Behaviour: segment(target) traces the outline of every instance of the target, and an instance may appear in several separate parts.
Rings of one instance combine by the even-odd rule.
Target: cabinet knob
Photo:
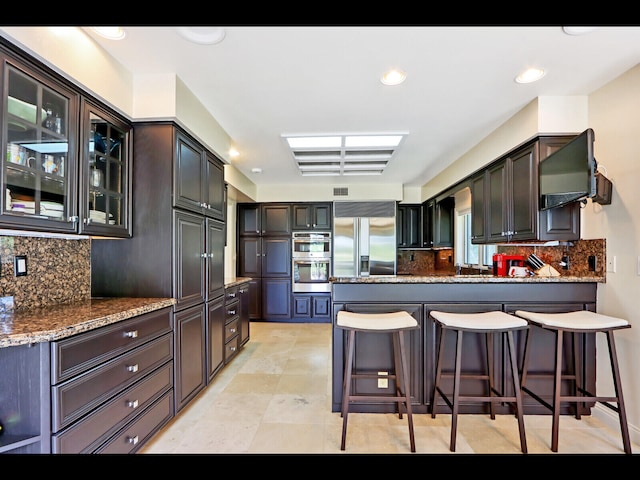
[[[127,366],[127,371],[132,372],[134,373],[138,371],[139,367],[138,364],[134,364],[136,365],[131,365]]]
[[[137,435],[132,437],[127,437],[127,443],[134,445],[135,445],[139,442],[139,438]]]
[[[128,331],[124,333],[124,336],[128,338],[137,338],[138,336],[138,331],[136,330],[132,330],[134,331]]]
[[[133,400],[135,401],[128,401],[127,403],[127,407],[134,409],[138,407],[139,403],[138,404],[138,400]]]

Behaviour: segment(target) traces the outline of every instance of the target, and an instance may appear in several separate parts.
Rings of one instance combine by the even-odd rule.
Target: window
[[[459,234],[456,239],[456,244],[462,248],[456,248],[456,260],[459,265],[481,267],[492,267],[493,261],[492,257],[497,251],[497,245],[476,245],[471,242],[471,212],[464,212],[457,216],[457,228],[456,230]]]

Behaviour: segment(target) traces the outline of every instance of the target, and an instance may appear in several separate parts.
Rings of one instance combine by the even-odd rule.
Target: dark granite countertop
[[[94,298],[81,302],[57,305],[49,307],[23,311],[17,311],[0,315],[0,348],[57,340],[108,325],[166,307],[174,305],[174,298],[141,298],[115,297],[113,298]]]
[[[477,275],[436,274],[423,276],[413,275],[398,275],[359,277],[330,277],[331,283],[595,283],[606,283],[606,277],[602,276],[568,276],[546,277],[537,275],[526,277],[502,277],[490,275]]]
[[[238,285],[251,281],[253,279],[250,277],[236,277],[232,278],[225,278],[224,283],[225,281],[225,288],[229,288]]]

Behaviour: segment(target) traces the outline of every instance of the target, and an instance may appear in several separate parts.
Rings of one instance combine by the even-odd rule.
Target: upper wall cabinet
[[[78,228],[77,189],[77,169],[78,161],[77,144],[79,95],[40,70],[26,65],[9,56],[2,56],[2,143],[3,147],[2,164],[2,187],[0,221],[4,227],[13,228],[74,233]]]
[[[396,233],[397,247],[400,249],[409,249],[422,247],[422,206],[419,204],[398,204],[396,215]],[[432,245],[423,245],[427,247]]]
[[[83,99],[82,104],[83,159],[89,160],[81,162],[80,175],[80,233],[124,237],[129,237],[131,233],[131,185],[130,162],[131,155],[130,146],[131,126],[125,122],[98,105]]]
[[[131,235],[129,202],[130,192],[129,164],[131,127],[124,118],[91,100],[82,91],[36,61],[0,45],[2,92],[0,97],[2,158],[2,194],[0,198],[0,227],[16,229],[49,232],[94,234],[126,238]]]
[[[223,166],[222,162],[184,133],[177,131],[176,136],[176,160],[174,164],[174,206],[188,210],[224,221],[225,217],[225,196]]]
[[[303,203],[292,205],[293,213],[293,230],[331,230],[332,224],[332,207],[331,203]]]
[[[472,243],[497,243],[517,241],[556,240],[568,241],[579,239],[579,211],[575,205],[553,209],[544,212],[539,210],[538,201],[538,165],[540,160],[570,140],[572,136],[560,136],[556,137],[541,137],[514,150],[491,164],[487,168],[473,176],[471,180],[472,198]]]

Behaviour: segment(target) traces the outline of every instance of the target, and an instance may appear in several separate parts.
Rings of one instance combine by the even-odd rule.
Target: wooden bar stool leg
[[[615,393],[617,400],[617,406],[623,441],[623,447],[626,454],[632,454],[628,425],[627,423],[626,410],[623,397],[621,379],[619,369],[615,344],[613,333],[613,329],[606,332],[608,344],[610,360],[614,384]]]
[[[563,330],[559,329],[556,333],[555,371],[554,376],[554,382],[553,393],[554,397],[553,402],[553,409],[552,413],[553,417],[552,424],[552,443],[551,448],[553,452],[558,452],[559,421],[560,413],[561,380],[562,374]]]
[[[403,365],[402,358],[404,355],[401,348],[399,339],[400,339],[401,332],[394,332],[392,335],[394,359],[394,373],[396,385],[396,396],[398,397],[397,406],[399,419],[403,419],[401,392],[404,392],[402,383],[403,378],[402,369]]]
[[[527,448],[524,423],[523,408],[522,397],[518,372],[518,367],[516,357],[514,340],[512,331],[506,332],[512,374],[512,378],[514,393],[516,400],[516,414],[518,423],[521,447],[522,452],[527,454]]]
[[[432,395],[431,402],[431,417],[434,418],[436,417],[436,409],[437,395],[439,392],[441,376],[442,372],[442,368],[443,346],[445,333],[446,329],[441,329],[440,335],[440,339],[438,343],[437,351],[436,370],[435,382]]]
[[[494,371],[493,354],[494,350],[493,339],[493,334],[490,332],[485,333],[486,339],[485,346],[486,344],[486,350],[487,370],[488,374],[489,394],[490,397],[494,396],[494,379],[493,375]],[[495,421],[495,409],[494,402],[490,400],[489,404],[490,412],[490,418]]]
[[[579,364],[578,354],[576,346],[577,342],[577,337],[578,333],[574,332],[571,332],[571,347],[573,367],[573,396],[582,396],[582,392],[581,387],[584,387],[582,383],[582,377],[580,374],[578,366]],[[581,417],[581,407],[586,403],[575,401],[575,418],[579,420]]]
[[[400,368],[401,372],[396,371],[396,380],[402,377],[401,386],[405,399],[405,406],[407,413],[407,417],[410,439],[410,446],[411,452],[416,452],[415,443],[411,401],[409,385],[410,385],[409,375],[408,362],[405,352],[404,332],[397,332],[400,349]],[[400,404],[399,406],[400,418],[402,418]]]
[[[352,380],[351,377],[354,354],[355,342],[355,330],[349,330],[347,344],[348,344],[347,363],[345,366],[344,379],[344,384],[342,404],[342,411],[343,423],[341,445],[341,450],[345,450],[346,443],[347,423]]]
[[[452,425],[450,443],[450,451],[455,452],[457,428],[457,423],[459,406],[461,367],[462,339],[464,333],[460,330],[456,332],[457,339],[456,340],[456,349],[455,368],[453,392]]]

